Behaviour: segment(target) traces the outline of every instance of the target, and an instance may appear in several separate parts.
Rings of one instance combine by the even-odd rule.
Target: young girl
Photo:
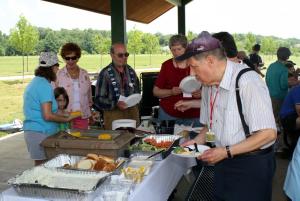
[[[66,109],[69,103],[69,99],[68,95],[66,91],[63,87],[58,87],[54,89],[54,95],[57,102],[58,108],[57,114],[67,117],[71,115],[66,111]],[[64,131],[70,128],[69,123],[60,123],[59,126],[59,131]]]

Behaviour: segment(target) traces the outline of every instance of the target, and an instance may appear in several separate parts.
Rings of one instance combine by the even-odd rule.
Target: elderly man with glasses
[[[127,97],[131,95],[136,93],[140,93],[140,86],[138,78],[133,68],[128,65],[127,61],[129,54],[127,50],[125,45],[121,43],[116,43],[111,46],[110,53],[112,61],[108,66],[102,69],[98,77],[97,82],[95,98],[95,105],[101,110],[103,110],[104,128],[111,131],[112,125],[112,121],[119,119],[131,119],[136,120],[138,125],[139,119],[139,110],[137,105],[132,107],[128,107],[126,103],[122,101],[119,101],[120,96],[124,96]]]
[[[187,141],[180,145],[184,147],[195,143],[199,144],[214,141],[216,147],[205,151],[198,159],[210,164],[214,164],[215,170],[214,175],[215,201],[271,201],[272,189],[272,180],[275,169],[275,161],[273,149],[273,144],[276,138],[276,127],[267,86],[255,72],[242,64],[235,63],[227,59],[222,46],[218,40],[214,38],[207,32],[203,32],[189,44],[185,53],[176,60],[187,60],[191,70],[204,86],[202,88],[200,122],[205,126],[196,137],[192,140]]]

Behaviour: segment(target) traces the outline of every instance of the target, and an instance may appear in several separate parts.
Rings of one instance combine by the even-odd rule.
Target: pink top
[[[92,101],[91,82],[87,71],[81,68],[78,69],[80,69],[79,76],[78,80],[79,80],[80,103],[80,105],[83,119],[88,118],[91,116],[91,112],[90,108],[92,105]],[[57,73],[56,87],[64,87],[68,94],[69,98],[69,104],[67,108],[68,113],[69,112],[73,112],[71,111],[74,98],[73,89],[73,80],[69,74],[66,67],[60,69]]]

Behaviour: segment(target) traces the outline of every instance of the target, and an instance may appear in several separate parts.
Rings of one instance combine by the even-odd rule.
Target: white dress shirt
[[[232,62],[227,59],[227,65],[222,79],[219,86],[219,89],[215,86],[211,87],[205,85],[202,89],[202,96],[201,107],[200,122],[209,126],[210,112],[210,101],[211,89],[212,91],[212,100],[215,97],[217,90],[219,90],[215,103],[212,117],[213,117],[211,130],[215,133],[216,139],[216,145],[217,147],[236,144],[242,141],[246,138],[241,121],[236,100],[236,91],[235,89],[236,77],[240,70],[244,69],[246,65]],[[251,71],[243,74],[240,78],[239,83],[240,93],[244,117],[247,125],[248,125],[251,134],[262,129],[272,129],[276,130],[276,126],[273,113],[272,106],[267,86],[255,71]],[[261,148],[266,148],[275,142],[271,142]]]

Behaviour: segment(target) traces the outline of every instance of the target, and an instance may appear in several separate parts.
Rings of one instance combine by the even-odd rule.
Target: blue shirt
[[[289,92],[284,101],[281,107],[280,116],[281,118],[285,118],[286,117],[293,114],[297,114],[295,107],[295,105],[296,105],[300,104],[300,86],[295,86],[297,87],[292,88]]]
[[[284,185],[284,190],[286,194],[291,200],[296,201],[300,201],[300,190],[299,192],[300,186],[300,144],[300,140],[298,140],[298,142],[293,154],[293,157],[289,164],[285,180]]]
[[[48,80],[42,77],[36,76],[28,85],[24,93],[24,101],[23,110],[25,118],[24,123],[23,129],[26,131],[35,131],[43,133],[47,135],[52,135],[58,132],[58,124],[54,122],[44,120],[42,112],[42,103],[52,102],[52,113],[56,113],[58,108],[57,103],[55,99],[52,87]]]

